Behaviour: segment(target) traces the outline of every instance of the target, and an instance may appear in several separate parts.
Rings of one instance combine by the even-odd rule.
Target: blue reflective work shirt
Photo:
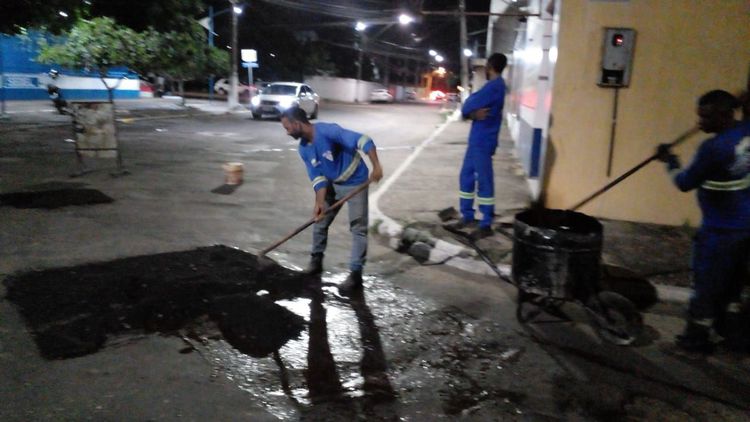
[[[674,182],[681,191],[687,191],[698,188],[697,197],[703,216],[703,226],[717,228],[740,229],[750,229],[750,122],[746,121],[703,142],[700,146],[691,164],[685,170],[675,174]]]
[[[497,146],[499,133],[502,120],[502,111],[504,104],[506,89],[505,82],[501,77],[497,77],[496,79],[489,81],[478,91],[469,96],[465,101],[461,111],[465,119],[473,112],[479,109],[486,108],[491,108],[485,120],[476,120],[472,122],[469,138],[469,147],[478,147],[494,150]]]
[[[300,141],[298,150],[301,157],[306,166],[309,177],[315,191],[327,185],[329,181],[340,185],[357,185],[365,182],[370,172],[358,151],[362,151],[366,154],[375,146],[372,140],[367,136],[341,127],[337,124],[331,123],[317,123],[313,125],[314,131],[314,138],[312,142],[303,138]]]

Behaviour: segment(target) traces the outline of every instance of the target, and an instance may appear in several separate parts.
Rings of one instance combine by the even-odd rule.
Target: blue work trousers
[[[725,229],[701,227],[695,237],[693,248],[693,291],[689,302],[688,313],[689,318],[707,325],[715,319],[721,317],[729,303],[738,301],[747,277],[748,259],[750,255],[750,230]]]
[[[480,227],[490,227],[494,216],[494,176],[492,162],[492,157],[495,152],[495,148],[482,148],[469,145],[467,149],[461,170],[459,183],[460,210],[465,222],[469,222],[475,219],[474,198],[476,192],[477,200],[482,217]]]
[[[368,190],[367,188],[350,199],[346,205],[348,209],[350,230],[352,237],[352,245],[350,261],[350,271],[362,271],[366,261],[367,250],[368,208]],[[329,227],[342,207],[328,214],[314,225],[312,253],[324,253],[327,245]],[[326,203],[330,206],[360,185],[341,185],[330,183],[326,193]]]

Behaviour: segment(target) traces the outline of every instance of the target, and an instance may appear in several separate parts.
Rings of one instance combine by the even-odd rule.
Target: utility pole
[[[237,0],[229,0],[233,9],[232,12],[232,31],[231,54],[232,59],[231,62],[230,90],[228,100],[228,108],[233,109],[239,107],[238,98],[238,73],[237,69],[238,65],[237,58],[238,51],[237,44],[237,38],[238,14],[234,9],[237,5]]]
[[[364,44],[366,35],[365,35],[364,30],[360,32],[360,37],[358,57],[357,72],[357,77],[355,87],[355,95],[354,102],[357,103],[359,102],[359,91],[360,81],[362,78],[363,56]]]
[[[467,37],[466,10],[465,0],[459,0],[460,36],[460,52],[459,52],[461,68],[460,73],[462,90],[462,100],[468,96],[468,57],[463,53],[467,48]]]
[[[209,31],[208,38],[208,44],[210,48],[214,48],[214,13],[213,6],[209,6],[209,15],[208,26],[209,24],[208,33]],[[214,80],[214,75],[209,76],[209,90],[208,94],[209,102],[213,102]]]

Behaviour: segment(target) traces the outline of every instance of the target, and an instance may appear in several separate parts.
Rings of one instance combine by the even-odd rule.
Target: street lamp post
[[[232,64],[233,70],[230,74],[230,91],[234,86],[234,105],[232,105],[231,94],[228,100],[230,108],[238,105],[237,97],[237,66],[236,55],[237,33],[237,15],[242,13],[242,9],[236,5],[237,0],[229,0],[232,7],[214,13],[213,6],[209,6],[209,15],[206,24],[203,23],[206,18],[200,20],[201,25],[208,29],[208,45],[214,48],[214,39],[215,31],[214,18],[220,15],[231,11],[233,16],[232,23],[232,43],[231,47],[232,51]],[[214,76],[209,76],[209,101],[213,101],[214,81]]]
[[[355,27],[356,31],[360,34],[358,58],[357,71],[357,76],[355,84],[354,102],[357,103],[359,102],[359,87],[360,81],[362,77],[363,53],[366,34],[365,33],[366,25],[362,22],[357,22]]]
[[[355,103],[359,101],[359,84],[362,77],[363,53],[364,48],[367,41],[367,36],[364,30],[368,27],[368,23],[357,21],[354,29],[360,34],[360,43],[358,55],[357,77],[355,85]],[[372,41],[376,39],[391,27],[398,22],[402,25],[407,25],[414,22],[414,18],[406,14],[402,14],[398,17],[397,22],[389,20],[386,21],[380,20],[376,22],[368,22],[371,24],[385,24],[384,28],[380,30],[377,34],[371,37]],[[388,66],[388,56],[386,56],[386,69]],[[388,71],[386,71],[386,84],[387,86]]]
[[[230,90],[228,100],[228,108],[233,109],[239,107],[238,96],[238,91],[237,87],[238,83],[238,75],[237,68],[238,64],[237,59],[237,21],[238,11],[237,0],[230,0],[233,12],[232,15],[232,22],[231,61],[232,65],[230,80]]]

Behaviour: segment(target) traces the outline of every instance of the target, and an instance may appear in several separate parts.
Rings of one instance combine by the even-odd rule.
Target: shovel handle
[[[289,233],[284,237],[259,252],[259,256],[263,256],[265,255],[301,232],[311,225],[316,222],[315,216]],[[341,207],[346,202],[356,195],[364,190],[368,187],[372,180],[368,179],[367,181],[353,190],[326,209],[323,213],[323,215],[328,214]]]
[[[641,169],[652,161],[658,158],[658,154],[655,153],[645,160],[623,174],[602,188],[576,204],[569,209],[574,211],[577,210],[592,200],[618,184],[628,177]],[[701,128],[695,126],[682,134],[671,142],[669,143],[670,147],[676,146],[683,142],[691,136],[699,132]]]

